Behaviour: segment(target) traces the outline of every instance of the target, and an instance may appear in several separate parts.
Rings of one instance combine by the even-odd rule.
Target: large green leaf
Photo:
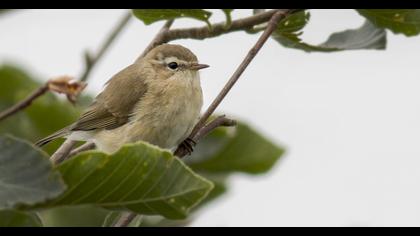
[[[140,214],[151,215],[159,214],[172,219],[178,219],[186,217],[190,209],[204,199],[213,187],[212,183],[196,174],[181,161],[169,152],[149,144],[140,142],[136,144],[127,144],[113,155],[107,155],[101,152],[93,151],[82,153],[58,166],[64,180],[68,187],[67,191],[59,197],[45,204],[34,207],[39,208],[74,205],[72,206],[91,204],[112,209],[127,209]]]
[[[218,129],[214,131],[200,142],[191,156],[185,158],[189,165],[196,171],[215,172],[219,173],[242,172],[253,174],[263,173],[269,171],[284,152],[282,148],[274,144],[264,137],[246,125],[239,123],[236,128],[232,128]]]
[[[303,31],[301,31],[308,22],[310,17],[309,12],[302,12],[304,11],[293,14],[281,21],[278,27],[272,37],[281,44],[286,47],[298,49],[308,52],[330,52],[346,50],[369,49],[384,49],[386,45],[386,33],[383,29],[378,28],[368,21],[365,22],[360,28],[347,30],[340,32],[334,33],[323,43],[319,45],[312,45],[302,41],[300,37]]]
[[[360,14],[368,19],[374,24],[379,27],[390,29],[393,33],[402,33],[407,36],[414,36],[420,34],[420,9],[358,9],[359,14]]]
[[[64,99],[60,99],[55,95],[51,93],[47,93],[37,99],[27,108],[0,122],[0,133],[9,133],[15,136],[34,142],[62,128],[76,120],[81,111],[80,106],[74,106]],[[0,67],[0,111],[6,109],[15,104],[21,101],[28,96],[35,90],[42,85],[34,79],[27,73],[16,67],[8,65],[4,65]],[[61,142],[61,140],[46,146],[45,150],[50,153],[57,149]],[[89,99],[85,96],[83,99],[84,103]]]
[[[26,204],[30,205],[43,202],[58,196],[65,190],[65,186],[60,177],[59,173],[53,169],[51,164],[46,154],[35,148],[30,144],[22,140],[2,135],[0,138],[0,209],[11,209],[21,204]]]
[[[203,21],[210,25],[209,19],[212,13],[208,11],[200,9],[133,9],[133,13],[137,18],[141,20],[147,25],[151,24],[155,22],[163,20],[167,20],[186,17],[195,19]]]
[[[42,223],[38,216],[34,213],[23,212],[11,210],[0,210],[0,227],[41,227]]]

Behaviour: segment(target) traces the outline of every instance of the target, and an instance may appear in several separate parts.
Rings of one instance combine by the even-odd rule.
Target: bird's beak
[[[194,63],[190,65],[190,69],[193,70],[198,70],[203,69],[209,67],[209,65],[203,64]]]

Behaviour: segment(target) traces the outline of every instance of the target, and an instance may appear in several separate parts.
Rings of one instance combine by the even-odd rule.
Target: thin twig
[[[122,31],[129,21],[131,19],[132,15],[131,10],[124,15],[118,23],[112,30],[95,56],[92,56],[89,52],[85,52],[85,68],[79,80],[82,81],[86,81],[91,71],[97,62],[101,59],[104,54],[109,48],[116,38]]]
[[[197,133],[205,123],[225,97],[230,90],[240,77],[247,67],[270,36],[272,32],[276,29],[278,23],[282,18],[286,17],[289,11],[278,10],[271,18],[266,28],[254,46],[250,50],[247,55],[223,88],[202,116],[194,128],[192,132],[189,137],[192,139]]]
[[[207,125],[204,124],[210,116],[221,102],[239,78],[240,76],[267,40],[271,34],[276,28],[279,21],[283,18],[288,15],[291,10],[276,10],[272,15],[267,27],[256,43],[251,49],[243,61],[232,76],[216,98],[206,111],[194,128],[192,132],[189,137],[191,139],[194,141],[198,140],[198,136],[203,136],[207,134],[212,130],[225,122],[224,117],[220,117],[215,120]],[[186,149],[180,144],[173,154],[181,158],[187,154]],[[137,214],[130,212],[126,212],[124,215],[125,219],[129,218],[133,219]],[[118,224],[119,227],[123,227],[128,225],[131,221],[127,221],[121,218],[120,220],[125,224]],[[234,122],[234,121],[226,123],[230,124]]]
[[[57,165],[65,160],[68,155],[74,146],[75,146],[76,143],[77,142],[72,140],[66,139],[62,145],[51,155],[50,160],[54,165]]]
[[[214,24],[210,28],[206,26],[202,27],[187,28],[170,30],[165,36],[165,41],[172,41],[178,39],[203,39],[215,37],[219,36],[223,34],[249,29],[256,25],[266,22],[271,19],[276,12],[280,11],[284,14],[288,14],[290,10],[288,9],[282,9],[278,10],[271,10],[264,12],[248,17],[235,20],[232,21],[230,27],[226,28],[226,23],[222,22]]]
[[[66,158],[67,159],[81,152],[89,150],[94,149],[96,145],[94,143],[90,142],[87,142],[82,145],[76,148],[70,152]]]
[[[49,91],[66,94],[69,101],[73,103],[75,99],[86,86],[86,84],[82,82],[73,81],[71,77],[67,76],[62,76],[49,80],[43,85],[36,90],[29,96],[23,100],[4,111],[0,113],[0,121],[24,109],[32,104],[32,102],[42,95]]]
[[[39,88],[35,91],[29,96],[22,101],[9,108],[8,109],[1,112],[0,115],[0,121],[16,113],[21,110],[25,109],[26,107],[30,106],[35,99],[49,91],[48,86],[48,84],[45,84]]]

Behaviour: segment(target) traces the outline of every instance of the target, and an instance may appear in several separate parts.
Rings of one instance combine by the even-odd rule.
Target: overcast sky
[[[246,121],[276,143],[287,148],[287,153],[269,174],[257,177],[238,175],[231,178],[231,188],[226,196],[208,206],[192,225],[197,226],[420,226],[420,144],[420,37],[407,38],[399,35],[388,34],[388,47],[386,51],[364,50],[325,54],[317,53],[307,53],[281,47],[273,40],[269,40],[243,75],[238,83],[219,107],[218,112]],[[57,75],[78,75],[83,68],[82,53],[85,49],[95,50],[113,25],[123,14],[124,10],[26,10],[0,16],[0,63],[12,62],[21,65],[35,75],[44,80]],[[190,48],[198,57],[200,62],[212,65],[201,73],[206,108],[257,39],[257,35],[248,35],[244,33],[233,33],[221,37],[204,41],[180,40],[175,42]],[[86,91],[96,94],[111,76],[134,61],[161,26],[160,22],[147,27],[139,21],[133,20],[93,71]],[[360,27],[364,20],[353,10],[312,10],[312,19],[305,31],[304,38],[310,43],[321,43],[331,32]],[[203,24],[188,20],[178,20],[173,27]],[[252,10],[239,10],[234,13],[234,18],[249,15]],[[214,16],[215,21],[224,19],[219,13]]]

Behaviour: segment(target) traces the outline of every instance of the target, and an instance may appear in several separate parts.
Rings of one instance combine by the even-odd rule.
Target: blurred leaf
[[[210,24],[209,19],[212,14],[211,12],[200,9],[133,9],[133,13],[137,18],[141,20],[147,25],[151,24],[158,21],[165,20],[169,20],[173,19],[186,17],[195,19],[206,22],[209,26]]]
[[[274,32],[272,37],[281,44],[286,47],[298,49],[308,52],[330,52],[346,50],[369,49],[384,49],[386,45],[386,32],[382,29],[376,27],[367,20],[360,28],[347,30],[340,32],[334,33],[323,43],[319,45],[311,45],[302,41],[300,37],[302,30],[309,20],[309,12],[302,11],[294,14],[289,17],[281,21],[276,31]]]
[[[34,142],[66,126],[75,121],[81,112],[81,107],[73,106],[63,99],[59,99],[55,94],[47,93],[34,101],[29,107],[0,122],[0,133],[9,133],[21,138]],[[12,66],[4,65],[0,67],[0,111],[6,109],[15,104],[21,101],[42,85],[33,79],[24,71]],[[47,145],[45,149],[49,154],[56,150],[63,140],[52,142],[52,145]],[[85,102],[89,100],[86,96],[80,99]]]
[[[386,28],[397,34],[402,33],[407,36],[414,36],[420,34],[420,9],[358,9],[357,11],[363,16],[370,20],[375,26]]]
[[[326,48],[334,48],[338,50],[368,49],[385,49],[386,45],[386,33],[384,29],[378,28],[368,21],[366,21],[360,28],[356,29],[346,30],[342,32],[335,33],[330,36],[327,41],[317,47]]]
[[[0,227],[41,227],[42,223],[38,216],[34,213],[16,211],[12,210],[0,210]]]
[[[243,172],[253,174],[263,173],[269,171],[284,152],[282,148],[275,145],[252,129],[246,125],[239,123],[236,128],[218,129],[214,131],[207,137],[200,141],[195,150],[190,157],[186,157],[188,163],[195,171],[206,172],[226,173],[235,172]]]
[[[22,140],[2,135],[0,138],[0,209],[10,209],[22,204],[26,204],[30,205],[44,202],[57,196],[65,190],[65,186],[62,181],[58,172],[54,170],[46,154],[35,148],[30,144]]]
[[[185,227],[189,225],[193,220],[191,216],[188,218],[180,220],[172,220],[157,216],[143,216],[142,221],[140,227]]]
[[[48,209],[40,211],[39,214],[42,219],[44,226],[49,227],[98,227],[102,226],[102,224],[109,211],[100,207],[92,206],[84,205],[86,206],[67,206]]]
[[[159,214],[172,219],[178,219],[186,217],[190,209],[201,201],[213,187],[212,183],[197,175],[177,158],[167,151],[146,143],[141,142],[136,144],[128,144],[115,153],[110,155],[95,151],[84,152],[58,166],[58,169],[61,173],[68,188],[66,192],[57,198],[45,204],[39,204],[36,208],[91,204],[115,210],[128,209],[139,214],[152,215]]]
[[[203,172],[198,172],[199,174],[209,180],[214,184],[214,188],[212,189],[208,195],[194,210],[200,209],[200,207],[210,202],[224,194],[228,190],[227,183],[226,183],[229,176],[228,174],[213,173]]]

